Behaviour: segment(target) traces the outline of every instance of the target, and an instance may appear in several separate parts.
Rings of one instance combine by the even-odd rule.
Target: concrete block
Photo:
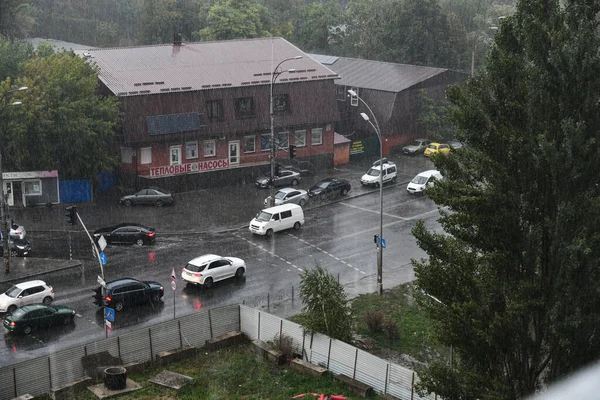
[[[314,376],[321,376],[325,374],[328,370],[327,369],[300,359],[293,359],[290,364],[291,369],[298,372],[310,374]]]
[[[350,389],[355,393],[361,397],[366,398],[374,395],[375,393],[372,387],[347,376],[342,374],[338,375],[335,375],[335,378],[341,381]]]
[[[158,364],[162,365],[181,360],[195,357],[197,349],[195,346],[183,346],[185,347],[167,351],[162,352],[155,355],[155,360]]]
[[[58,388],[51,389],[50,393],[50,397],[54,400],[60,400],[83,390],[90,386],[93,382],[93,378],[87,376],[83,378],[75,381],[73,381],[66,385]]]
[[[205,347],[210,350],[226,347],[238,344],[246,340],[246,339],[243,333],[238,331],[232,331],[214,338],[206,340]]]
[[[252,343],[252,347],[254,351],[257,356],[263,358],[272,363],[278,365],[282,365],[285,361],[285,355],[280,351],[276,349],[270,349],[270,346],[266,343],[260,340],[253,340]]]

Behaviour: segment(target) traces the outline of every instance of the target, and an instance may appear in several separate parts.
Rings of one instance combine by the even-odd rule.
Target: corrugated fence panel
[[[18,396],[29,393],[34,396],[39,396],[49,392],[50,388],[49,369],[48,357],[42,357],[34,359],[15,365],[16,375],[16,383]]]
[[[308,342],[307,347],[311,346],[310,347],[310,362],[327,368],[327,360],[329,352],[330,339],[328,336],[316,333],[312,336],[312,347],[311,344],[310,338],[311,337],[307,336],[307,340]]]
[[[126,333],[119,336],[121,355],[122,360],[125,364],[135,362],[147,361],[152,359],[150,348],[150,338],[148,329],[143,329]]]
[[[258,327],[259,311],[253,308],[244,305],[240,305],[240,319],[241,323],[240,329],[250,340],[254,340],[258,338]]]
[[[239,305],[231,305],[212,309],[210,309],[213,338],[234,331],[239,331]]]
[[[119,349],[117,344],[117,340],[116,336],[112,337],[98,341],[90,343],[85,346],[87,353],[85,354],[89,355],[99,353],[105,351],[109,353],[114,357],[119,357]]]
[[[274,315],[265,312],[261,312],[260,321],[260,339],[265,342],[273,341],[276,336],[278,337],[280,332],[281,321],[282,319]]]
[[[306,339],[304,339],[304,332],[302,326],[293,322],[287,320],[283,320],[283,333],[293,339],[293,344],[295,351],[299,354],[303,354],[302,350],[303,342],[306,349]]]
[[[355,347],[338,340],[332,340],[329,365],[329,370],[336,374],[342,374],[352,378],[353,376],[354,365],[357,352]]]
[[[206,341],[211,338],[210,328],[209,325],[208,310],[202,310],[181,318],[180,318],[182,338],[184,346],[192,346],[201,347],[205,345]]]
[[[179,331],[177,320],[170,320],[161,323],[150,328],[151,330],[152,346],[153,356],[159,353],[180,348]]]
[[[363,350],[358,350],[356,373],[355,379],[359,381],[367,384],[374,388],[377,391],[383,393],[385,388],[385,382],[386,372],[389,363]]]
[[[392,363],[390,366],[387,392],[392,395],[402,400],[411,400],[411,391],[413,371]],[[415,398],[418,398],[415,392]]]
[[[12,399],[16,396],[14,391],[13,376],[13,365],[0,368],[0,400],[8,400]]]
[[[81,359],[85,354],[83,346],[80,346],[60,351],[55,353],[50,356],[51,364],[52,384],[52,388],[59,388],[64,386],[71,382],[83,378],[86,374]]]

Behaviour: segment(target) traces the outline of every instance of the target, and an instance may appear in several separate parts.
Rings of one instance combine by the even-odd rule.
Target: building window
[[[204,143],[204,157],[212,157],[216,156],[216,144],[215,140],[205,140]]]
[[[214,120],[215,119],[223,119],[223,110],[222,101],[220,100],[210,100],[212,101],[207,101],[207,115],[208,119]]]
[[[337,91],[337,100],[340,101],[345,101],[347,96],[349,96],[349,94],[347,91],[347,87],[342,85],[336,85]]]
[[[252,153],[256,151],[255,144],[255,136],[245,136],[244,139],[244,153]]]
[[[151,164],[152,162],[152,150],[151,146],[146,148],[141,148],[140,153],[140,164]]]
[[[298,130],[294,132],[295,142],[295,146],[300,147],[305,147],[306,145],[306,130]]]
[[[270,134],[265,134],[261,135],[261,151],[269,151],[270,149]]]
[[[289,144],[289,133],[287,132],[280,132],[278,135],[278,149],[287,149]]]
[[[289,106],[288,95],[286,94],[282,94],[278,95],[273,96],[273,111],[289,111]]]
[[[121,149],[121,163],[128,164],[132,164],[133,150],[134,149],[123,147]]]
[[[41,180],[35,180],[31,181],[25,181],[23,182],[24,186],[25,195],[40,195],[41,193]]]
[[[323,133],[322,135],[323,129],[321,128],[314,128],[312,129],[311,130],[311,145],[321,145],[323,142]]]
[[[170,149],[170,165],[180,165],[181,163],[181,146],[171,146]]]
[[[196,141],[192,142],[187,142],[186,145],[186,160],[190,159],[194,159],[198,158],[198,143],[199,142]]]
[[[351,106],[358,106],[358,102],[359,102],[358,98],[359,94],[359,89],[355,87],[351,88],[351,90],[357,95],[350,95],[351,102]]]
[[[252,97],[245,97],[243,98],[236,98],[235,101],[236,116],[239,118],[248,118],[254,116],[254,103]]]

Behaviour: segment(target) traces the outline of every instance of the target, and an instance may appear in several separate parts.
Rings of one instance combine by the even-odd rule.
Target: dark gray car
[[[119,201],[119,203],[127,206],[147,204],[148,205],[153,205],[160,207],[166,204],[172,204],[174,201],[174,194],[165,190],[157,188],[147,188],[143,189],[132,195],[123,196]]]
[[[275,177],[274,182],[274,186],[294,186],[298,185],[301,179],[300,173],[291,170],[281,169]],[[268,188],[269,186],[270,174],[264,174],[266,175],[257,178],[255,183],[257,187],[262,188]]]

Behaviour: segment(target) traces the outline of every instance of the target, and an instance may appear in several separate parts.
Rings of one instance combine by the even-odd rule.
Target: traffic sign
[[[171,287],[174,292],[176,289],[176,282],[174,279],[171,283]]]
[[[106,253],[102,252],[100,254],[100,260],[104,266],[105,264],[106,266],[107,258]]]
[[[104,248],[105,250],[107,244],[106,240],[102,234],[98,240],[98,244],[100,248],[100,251],[103,252]]]
[[[105,320],[113,322],[114,320],[114,309],[107,307],[105,309]]]
[[[102,287],[106,288],[106,283],[102,277],[98,275],[97,277],[97,281]]]
[[[378,243],[381,247],[382,248],[386,248],[386,243],[385,239],[381,238],[378,237],[377,239]]]
[[[105,319],[105,324],[107,328],[112,328],[112,325],[110,321],[106,320]]]

